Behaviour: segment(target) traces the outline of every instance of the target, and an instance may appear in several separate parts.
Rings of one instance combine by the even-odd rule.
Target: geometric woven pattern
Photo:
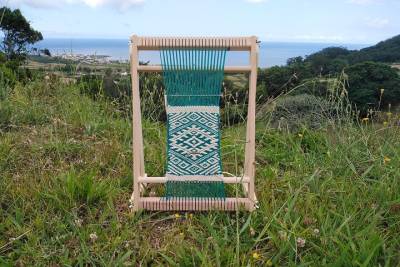
[[[192,107],[181,107],[180,112],[168,112],[168,146],[167,177],[171,180],[215,180],[221,176],[222,172],[220,154],[220,116],[218,112],[207,112],[208,107],[203,107],[204,111],[199,111],[199,106],[196,111],[192,113]],[[213,111],[218,111],[220,107],[216,107]]]

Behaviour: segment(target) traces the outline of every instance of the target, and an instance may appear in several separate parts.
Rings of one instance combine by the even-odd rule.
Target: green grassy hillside
[[[366,121],[360,125],[350,122],[333,123],[315,130],[303,127],[296,131],[273,128],[268,120],[264,119],[257,124],[257,169],[256,188],[261,207],[253,213],[242,212],[232,213],[209,212],[205,213],[130,213],[128,200],[131,194],[132,180],[131,127],[130,120],[115,103],[100,98],[96,101],[80,93],[77,87],[50,80],[46,82],[29,82],[26,86],[18,85],[0,99],[0,265],[21,266],[74,266],[78,265],[113,266],[278,266],[286,265],[317,266],[395,266],[400,264],[400,129],[389,122],[384,125],[372,125]],[[162,174],[164,170],[164,124],[144,121],[144,128],[147,172],[151,175]],[[243,124],[224,129],[222,138],[224,170],[240,175],[243,159]]]

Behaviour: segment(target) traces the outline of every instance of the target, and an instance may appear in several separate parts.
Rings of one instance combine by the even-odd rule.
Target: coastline
[[[110,61],[127,62],[129,57],[129,44],[128,40],[122,39],[78,39],[48,38],[35,45],[38,49],[43,49],[48,48],[52,54],[66,59],[71,58],[78,58],[91,61],[93,57],[103,57]],[[263,41],[260,45],[259,65],[264,68],[268,67],[285,65],[289,58],[300,56],[306,56],[319,51],[327,47],[338,46],[345,47],[351,50],[357,50],[369,46],[366,44],[349,44],[327,43],[311,43],[289,42],[267,42]],[[246,53],[234,52],[229,52],[227,58],[227,64],[238,65],[243,65],[247,64],[248,57]],[[159,54],[150,51],[146,51],[140,54],[140,61],[145,62],[150,62],[150,64],[159,64]]]

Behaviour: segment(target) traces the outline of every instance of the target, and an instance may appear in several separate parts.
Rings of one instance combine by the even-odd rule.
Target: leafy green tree
[[[287,67],[276,66],[266,69],[260,69],[258,75],[258,83],[264,87],[263,90],[264,92],[261,91],[257,92],[265,97],[276,96],[286,91],[297,84],[298,78],[291,68]]]
[[[352,64],[366,61],[382,62],[391,63],[400,61],[400,35],[397,36],[381,42],[373,46],[362,49],[359,51],[353,51],[348,57],[348,59]]]
[[[309,55],[305,60],[306,63],[310,64],[311,69],[315,75],[319,75],[336,74],[342,71],[344,67],[348,65],[346,58],[351,52],[345,48],[341,47],[328,47],[316,53]]]
[[[3,40],[1,48],[8,60],[23,60],[26,56],[27,49],[28,45],[33,44],[43,39],[43,37],[40,32],[33,29],[30,24],[22,14],[19,9],[12,10],[6,7],[0,8],[1,20],[0,28],[3,33]]]
[[[51,55],[51,53],[49,49],[45,48],[46,49],[42,49],[41,52],[45,55],[50,57]]]
[[[300,65],[304,63],[304,60],[302,56],[297,56],[299,57],[293,57],[288,59],[287,62],[287,66],[296,66]]]
[[[356,64],[347,68],[345,71],[349,78],[349,99],[355,104],[361,112],[366,112],[370,108],[376,109],[380,107],[386,108],[389,103],[393,105],[400,104],[400,78],[396,70],[385,64],[370,62],[365,62]]]

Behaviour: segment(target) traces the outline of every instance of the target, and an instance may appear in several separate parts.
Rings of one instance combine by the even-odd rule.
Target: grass
[[[385,126],[353,123],[334,124],[319,130],[302,129],[297,132],[279,131],[270,127],[266,121],[257,123],[257,171],[256,188],[261,207],[253,213],[168,213],[148,212],[130,213],[128,200],[131,193],[132,184],[131,123],[113,102],[100,98],[96,101],[81,94],[76,86],[53,81],[44,82],[34,81],[25,86],[17,85],[12,92],[0,102],[0,265],[19,266],[95,265],[100,266],[279,266],[283,265],[316,266],[399,266],[400,260],[400,128],[389,124]],[[144,121],[144,128],[147,172],[152,175],[163,174],[165,157],[164,142],[165,129],[164,124]],[[240,175],[243,158],[243,124],[239,124],[223,130],[222,149],[225,171]]]

